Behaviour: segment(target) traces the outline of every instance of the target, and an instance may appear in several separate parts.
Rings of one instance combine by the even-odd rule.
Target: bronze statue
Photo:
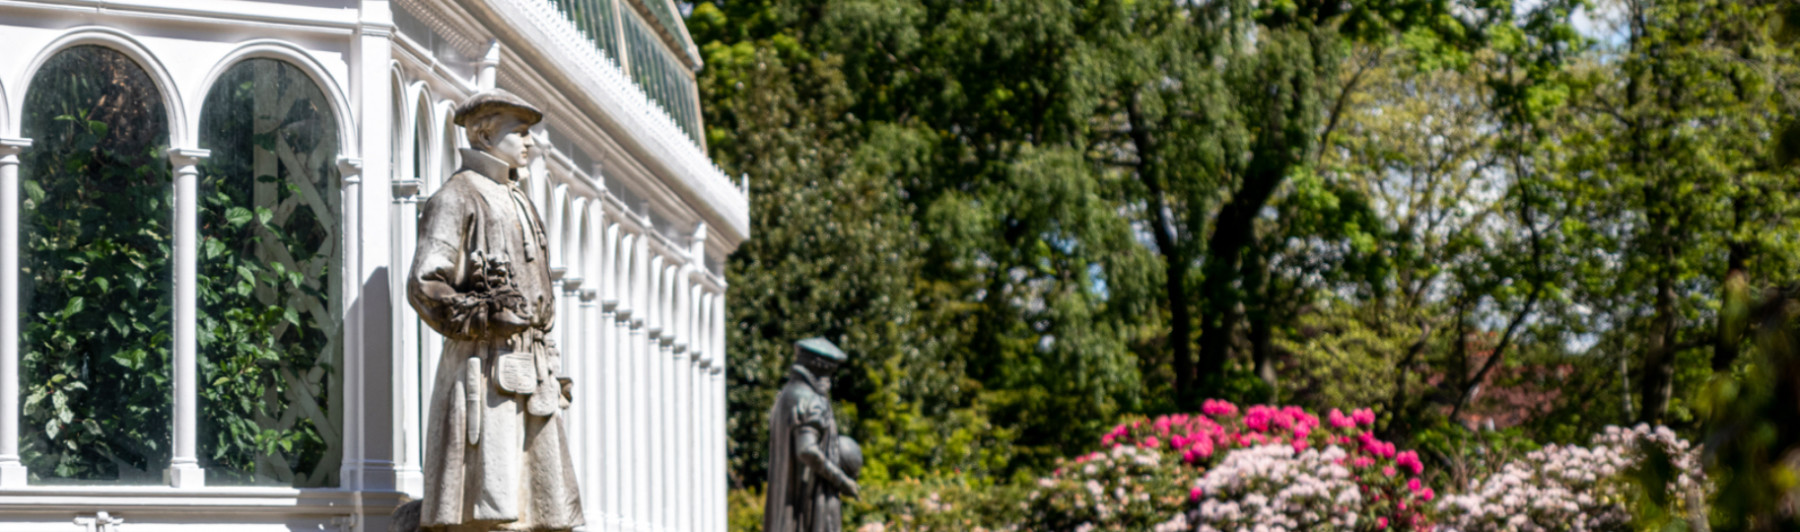
[[[796,343],[796,363],[791,367],[788,380],[777,396],[770,418],[770,463],[764,522],[764,532],[842,532],[841,495],[857,497],[860,489],[853,475],[861,468],[862,459],[860,447],[839,434],[829,397],[832,376],[846,359],[846,354],[824,338],[810,338]]]
[[[554,298],[548,266],[548,245],[541,219],[520,188],[520,176],[535,148],[528,129],[542,119],[542,112],[504,90],[488,90],[470,97],[457,108],[454,122],[465,128],[472,149],[461,150],[463,166],[425,203],[420,214],[418,246],[407,284],[408,301],[430,327],[447,337],[429,405],[424,497],[417,509],[418,529],[454,531],[567,531],[584,523],[562,412],[569,406],[569,380],[561,375],[561,356],[547,335],[554,325]],[[397,512],[396,527],[409,520]]]

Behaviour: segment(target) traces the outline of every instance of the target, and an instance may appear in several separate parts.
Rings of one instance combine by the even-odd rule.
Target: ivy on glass
[[[170,210],[171,170],[163,153],[168,143],[167,116],[155,85],[136,63],[118,52],[96,46],[77,46],[51,57],[34,78],[27,93],[22,133],[35,141],[21,160],[21,328],[22,458],[34,481],[155,483],[169,460],[171,391]]]
[[[200,334],[202,459],[212,483],[334,486],[341,457],[341,408],[334,399],[340,394],[341,310],[337,292],[340,239],[335,232],[339,201],[335,166],[337,125],[328,111],[323,93],[300,70],[277,60],[253,59],[234,66],[211,89],[202,116],[202,146],[213,151],[201,166]]]

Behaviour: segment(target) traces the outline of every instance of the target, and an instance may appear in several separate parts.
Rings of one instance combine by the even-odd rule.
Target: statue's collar
[[[483,151],[467,148],[459,149],[461,155],[463,167],[481,174],[502,185],[512,185],[516,175],[511,165]]]
[[[818,378],[802,365],[796,364],[790,368],[790,378],[803,382],[813,391],[822,395],[826,393],[819,384]]]

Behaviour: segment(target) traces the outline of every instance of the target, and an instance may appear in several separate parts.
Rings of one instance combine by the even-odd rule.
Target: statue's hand
[[[529,329],[534,321],[534,315],[525,304],[525,300],[516,289],[509,287],[493,291],[488,297],[488,323],[489,333],[497,337],[509,337]]]
[[[839,486],[841,494],[853,499],[860,499],[860,491],[857,482],[846,477],[841,478],[842,485]]]

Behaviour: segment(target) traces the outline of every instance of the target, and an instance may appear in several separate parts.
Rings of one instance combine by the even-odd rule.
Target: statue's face
[[[512,167],[519,168],[527,166],[535,146],[530,134],[530,125],[513,114],[505,113],[499,120],[499,126],[494,138],[490,141],[487,153],[507,163]]]
[[[829,394],[833,381],[834,375],[838,368],[836,365],[826,364],[820,364],[814,368],[814,376],[821,393]]]

